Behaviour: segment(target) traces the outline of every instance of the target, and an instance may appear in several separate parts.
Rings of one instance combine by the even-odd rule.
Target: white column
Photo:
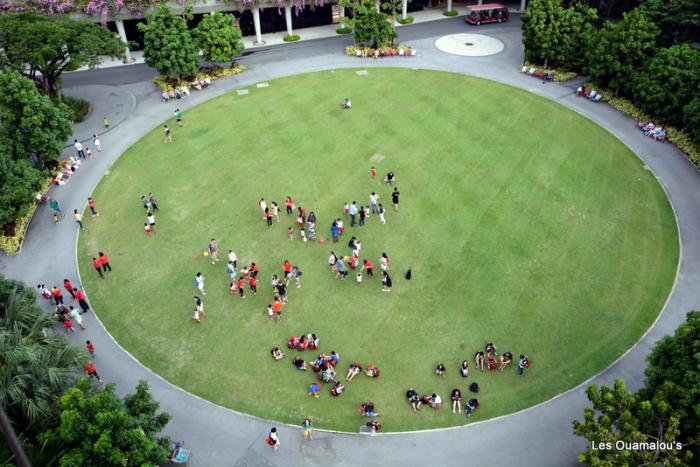
[[[376,0],[375,3],[377,12],[380,12],[381,11],[380,6],[380,0]]]
[[[341,5],[339,7],[339,14],[340,18],[343,18],[345,15],[345,7]],[[340,26],[342,28],[346,27],[346,25],[345,23],[341,21]]]
[[[264,41],[262,41],[261,32],[260,19],[259,12],[259,8],[255,7],[252,11],[253,16],[254,26],[256,36],[256,40],[253,45],[264,45]]]
[[[133,60],[132,59],[128,45],[127,47],[128,42],[125,30],[123,20],[117,20],[115,21],[118,33],[125,47],[125,52],[126,62],[129,63]]]
[[[481,5],[483,2],[483,0],[478,0],[478,5]]]
[[[525,10],[526,6],[526,0],[521,0],[520,11],[523,12]]]
[[[407,17],[407,0],[402,0],[402,19],[404,19],[404,21]]]
[[[285,17],[287,32],[288,36],[293,34],[292,23],[292,6],[288,4],[285,4]]]
[[[452,0],[447,0],[447,12],[452,11]],[[478,0],[480,1],[482,0]]]

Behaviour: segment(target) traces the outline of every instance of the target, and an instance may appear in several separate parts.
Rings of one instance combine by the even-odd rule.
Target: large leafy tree
[[[698,95],[689,103],[683,108],[683,120],[686,128],[690,133],[695,142],[700,146],[700,89],[698,89],[696,94]]]
[[[157,438],[157,435],[168,422],[171,417],[166,413],[156,413],[160,405],[152,399],[147,382],[143,381],[139,382],[136,393],[128,396],[122,401],[115,395],[115,384],[107,384],[103,390],[98,389],[88,380],[82,379],[72,388],[67,391],[60,401],[60,422],[58,427],[46,431],[39,436],[39,442],[60,443],[65,447],[59,462],[60,467],[117,466],[121,467],[162,465],[166,460],[170,443],[167,438]]]
[[[138,27],[144,34],[144,58],[146,63],[157,70],[161,75],[173,79],[179,79],[180,77],[194,74],[198,68],[198,54],[191,36],[184,19],[180,16],[172,15],[166,5],[159,3],[156,12],[147,14],[147,24],[139,23]]]
[[[611,388],[606,385],[597,386],[593,385],[587,389],[587,395],[593,406],[585,409],[583,421],[573,421],[574,433],[587,439],[591,445],[577,458],[582,464],[604,467],[612,467],[648,465],[669,466],[683,466],[692,456],[679,440],[679,415],[664,401],[646,399],[628,391],[623,381],[618,379]],[[657,447],[638,448],[630,443],[666,443]]]
[[[648,363],[644,388],[640,391],[641,395],[659,404],[664,403],[680,420],[680,432],[679,439],[685,443],[689,443],[691,449],[696,455],[700,455],[700,312],[695,311],[688,313],[686,322],[679,327],[672,336],[666,336],[659,341],[647,359]]]
[[[241,40],[241,29],[235,25],[235,17],[232,15],[213,12],[207,15],[204,15],[197,27],[192,31],[196,46],[202,50],[204,58],[208,63],[230,62],[233,64],[235,58],[240,55],[244,48],[243,42]]]
[[[44,178],[38,169],[33,167],[28,159],[15,159],[5,138],[0,138],[0,227],[9,224],[26,214],[33,200],[34,194]]]
[[[75,371],[81,368],[86,360],[85,352],[81,348],[69,346],[62,333],[56,327],[56,321],[50,318],[36,303],[35,295],[32,290],[20,283],[0,277],[0,403],[10,419],[16,431],[29,437],[56,421],[58,412],[57,401],[68,386],[74,382]]]
[[[124,46],[117,36],[105,28],[90,21],[74,19],[66,15],[47,16],[29,12],[11,14],[0,17],[0,52],[8,63],[36,82],[47,95],[60,97],[61,73],[85,66],[93,68],[99,64],[104,56],[110,56],[116,58],[123,56]]]
[[[618,23],[606,22],[601,29],[591,34],[587,48],[587,64],[584,70],[600,84],[609,87],[617,93],[621,90],[628,91],[631,83],[630,77],[634,75],[654,52],[656,48],[656,38],[659,31],[655,24],[649,20],[638,8],[623,15],[623,19]]]
[[[696,97],[698,88],[700,84],[700,51],[694,49],[686,44],[660,49],[634,77],[634,101],[644,111],[653,115],[671,125],[683,125],[683,107]]]
[[[44,162],[55,159],[60,156],[66,140],[72,131],[68,117],[68,110],[61,104],[55,106],[47,96],[41,94],[30,80],[11,70],[0,70],[0,117],[2,121],[0,128],[0,139],[16,160],[27,158],[32,161],[34,165],[39,166]]]
[[[696,40],[700,37],[700,3],[696,0],[644,0],[639,7],[642,12],[653,22],[660,28],[659,44],[665,46]]]
[[[347,23],[353,30],[356,43],[369,45],[373,47],[379,47],[393,44],[398,35],[395,30],[388,16],[384,13],[377,11],[377,7],[374,0],[343,0],[341,3],[346,7],[351,8],[353,14],[352,18],[344,18],[343,22]]]

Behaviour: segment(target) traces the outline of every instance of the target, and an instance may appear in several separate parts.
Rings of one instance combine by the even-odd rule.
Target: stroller
[[[186,464],[188,460],[191,451],[183,447],[184,441],[172,443],[171,447],[171,451],[168,457],[168,462],[175,464]]]

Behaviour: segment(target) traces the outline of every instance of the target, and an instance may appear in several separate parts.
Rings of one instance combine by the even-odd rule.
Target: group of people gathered
[[[348,255],[338,256],[335,251],[331,251],[328,260],[331,272],[335,273],[335,277],[344,280],[348,278],[350,271],[354,271],[355,285],[361,285],[364,279],[363,272],[369,278],[374,278],[374,263],[369,259],[361,259],[362,243],[357,237],[353,236],[348,243],[348,247],[352,250]],[[390,258],[384,251],[379,259],[379,263],[382,276],[382,291],[386,292],[390,292],[393,286],[393,282],[389,274],[390,270]]]

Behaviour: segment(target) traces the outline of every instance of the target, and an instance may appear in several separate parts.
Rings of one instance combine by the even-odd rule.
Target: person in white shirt
[[[374,192],[372,192],[369,197],[371,209],[373,213],[377,213],[379,212],[378,207],[378,201],[380,197],[379,195]]]
[[[75,138],[74,145],[74,146],[76,150],[79,157],[84,158],[85,158],[84,148],[82,144],[76,139]]]
[[[93,143],[95,146],[98,152],[101,152],[102,148],[100,139],[94,133],[92,140],[93,138]]]
[[[196,286],[204,296],[206,294],[204,290],[204,277],[202,273],[198,272],[196,275],[195,280],[195,284]]]
[[[342,104],[341,102],[341,107],[345,109],[350,109],[352,105],[350,100],[347,98],[345,98],[343,102]]]
[[[228,261],[231,262],[232,262],[234,268],[237,267],[237,257],[234,251],[233,250],[229,250],[228,255]]]

